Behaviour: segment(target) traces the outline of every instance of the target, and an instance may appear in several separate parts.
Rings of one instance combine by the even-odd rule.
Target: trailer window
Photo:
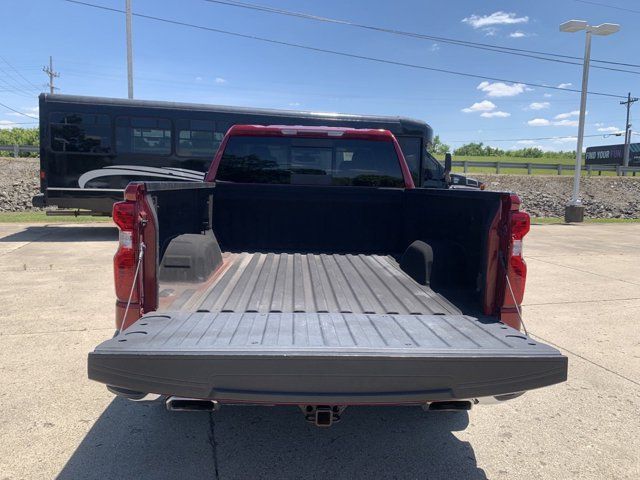
[[[405,187],[398,157],[392,142],[351,139],[329,139],[237,136],[229,139],[216,174],[217,180],[247,183],[260,183],[390,187]]]
[[[111,128],[109,116],[105,115],[74,113],[51,113],[50,118],[50,128],[51,150],[58,152],[81,153],[97,153],[102,154],[111,152]]]
[[[217,131],[215,122],[211,121],[195,120],[178,120],[177,124],[178,132],[177,154],[181,156],[200,157],[208,157],[212,158],[220,144],[225,132]]]
[[[132,117],[118,117],[116,120],[116,146],[119,153],[140,153],[160,155],[169,155],[171,152],[171,142],[172,136],[170,120],[158,118]]]

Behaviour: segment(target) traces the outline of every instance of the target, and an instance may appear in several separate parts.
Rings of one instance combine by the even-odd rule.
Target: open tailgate
[[[395,404],[484,397],[524,391],[565,381],[567,377],[567,358],[558,351],[500,323],[484,323],[475,318],[463,315],[380,315],[345,313],[264,313],[165,312],[147,314],[119,335],[102,343],[88,356],[88,378],[107,384],[141,392],[217,400],[222,403],[246,402],[280,404]]]

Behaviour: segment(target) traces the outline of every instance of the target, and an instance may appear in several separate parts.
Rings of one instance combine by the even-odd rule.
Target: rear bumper
[[[179,359],[154,357],[143,359],[132,357],[121,358],[116,363],[91,353],[89,377],[94,380],[141,392],[213,400],[224,403],[307,404],[358,405],[424,404],[435,401],[491,397],[547,386],[566,380],[566,360],[546,359],[533,363],[527,360],[500,365],[501,362],[456,359],[444,361],[429,359],[378,359],[369,357],[325,359],[284,356],[258,359],[240,358],[219,358],[213,363],[207,359],[184,356]]]
[[[355,405],[360,404],[422,404],[434,401],[491,397],[525,391],[563,382],[567,375],[567,358],[551,347],[535,342],[516,331],[501,324],[484,324],[465,316],[318,314],[217,314],[202,313],[148,314],[116,337],[103,343],[88,355],[88,378],[110,385],[139,392],[212,400],[222,403],[307,404]],[[374,331],[385,331],[379,340],[374,337]],[[285,335],[287,329],[300,334]]]

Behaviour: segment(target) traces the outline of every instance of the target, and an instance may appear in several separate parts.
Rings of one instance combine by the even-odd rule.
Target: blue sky
[[[509,83],[504,84],[302,50],[133,17],[135,98],[320,111],[410,116],[429,122],[444,141],[454,147],[468,141],[480,141],[503,148],[538,146],[554,150],[575,148],[575,139],[515,141],[543,137],[569,137],[576,134],[579,94]],[[558,32],[558,24],[575,17],[595,24],[610,22],[622,24],[621,32],[607,37],[593,37],[592,58],[640,64],[640,13],[571,0],[505,1],[452,0],[445,2],[428,0],[376,1],[247,0],[262,5],[418,33],[582,57],[585,33],[570,34]],[[52,54],[60,93],[117,97],[126,97],[125,15],[54,0],[2,0],[5,20],[0,36],[0,66],[0,102],[30,115],[37,115],[37,94],[47,79],[41,68]],[[210,3],[203,0],[132,0],[134,12],[316,47],[451,70],[553,86],[565,84],[580,88],[581,67],[508,55],[435,42]],[[624,109],[616,98],[589,96],[586,135],[603,135],[624,129]],[[640,75],[591,69],[589,90],[624,95],[629,91],[640,96]],[[0,107],[0,128],[31,120]],[[598,0],[603,4],[640,11],[637,0]],[[586,146],[621,142],[620,137],[587,137]],[[123,9],[125,0],[85,0],[90,3]],[[640,101],[631,109],[638,121],[635,130],[640,132]]]

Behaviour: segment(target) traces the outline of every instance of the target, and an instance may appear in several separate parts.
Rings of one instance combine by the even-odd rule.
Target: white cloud
[[[610,126],[606,127],[602,127],[597,129],[597,131],[601,132],[610,133],[618,132],[622,131],[618,128],[613,126]]]
[[[36,105],[36,107],[30,107],[22,108],[20,109],[22,113],[14,112],[8,112],[7,114],[8,116],[12,116],[24,118],[25,115],[33,117],[38,117],[39,115],[39,109]]]
[[[433,43],[430,49],[432,52],[436,52],[436,51],[440,50],[440,47],[438,43]]]
[[[577,127],[578,125],[578,121],[576,120],[563,119],[558,121],[553,122],[553,125],[558,126],[566,126]]]
[[[227,80],[221,77],[216,77],[214,81],[215,81],[215,83],[219,85],[226,84],[227,82]]]
[[[551,124],[552,123],[548,120],[543,118],[537,118],[530,120],[526,123],[530,126],[547,126]]]
[[[520,31],[516,31],[509,34],[510,39],[511,38],[523,38],[529,36],[529,35],[524,32]]]
[[[594,123],[594,126],[599,127],[605,126],[604,125],[604,123],[598,122]]]
[[[299,102],[291,102],[287,104],[289,105],[287,106],[296,107],[301,105],[301,103]]]
[[[545,93],[542,95],[546,98],[551,98],[552,96],[553,95],[549,93]]]
[[[557,85],[557,88],[559,88],[563,89],[568,88],[572,86],[572,83],[561,83]]]
[[[550,107],[550,103],[548,102],[533,102],[531,103],[530,103],[528,108],[532,110],[539,110],[546,109]]]
[[[194,80],[198,81],[202,81],[204,79],[200,76],[198,76],[194,78],[196,79]]]
[[[486,36],[495,36],[498,30],[494,27],[487,27],[482,29],[484,31]]]
[[[6,120],[0,120],[0,130],[6,129],[10,129],[15,127],[19,127],[20,125],[13,122],[14,121]]]
[[[520,145],[534,145],[536,142],[533,140],[522,140],[515,142]]]
[[[566,119],[571,118],[569,117],[579,116],[580,113],[578,109],[573,111],[559,114],[554,117],[555,120],[559,120]]]
[[[482,112],[480,116],[484,118],[495,118],[493,117],[504,118],[509,117],[511,114],[507,112],[501,111],[492,111],[490,112]]]
[[[462,109],[462,112],[466,113],[479,112],[488,112],[494,110],[497,106],[492,102],[487,100],[483,100],[483,101],[475,103],[469,107]]]
[[[462,22],[470,25],[475,29],[487,27],[495,25],[503,25],[514,24],[527,23],[529,19],[527,16],[519,17],[514,13],[499,11],[497,11],[489,15],[478,16],[474,14],[463,19]]]
[[[553,140],[553,143],[558,144],[567,143],[571,143],[575,142],[577,138],[575,137],[567,136],[569,137],[563,137],[557,138]]]
[[[497,82],[491,83],[487,81],[482,81],[476,88],[486,93],[490,97],[506,97],[515,96],[525,91],[525,85],[519,83],[515,83],[510,85],[502,82]]]

